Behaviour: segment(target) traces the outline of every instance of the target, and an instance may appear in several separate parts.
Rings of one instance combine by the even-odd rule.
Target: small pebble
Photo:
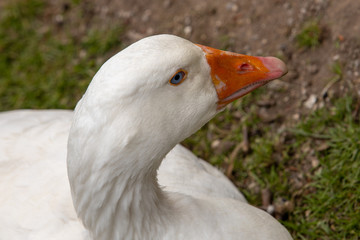
[[[305,107],[309,109],[312,109],[317,101],[317,96],[315,94],[311,94],[309,98],[308,98],[304,104]]]
[[[184,28],[184,32],[186,36],[190,36],[190,35],[192,31],[192,27],[191,26],[187,26]]]
[[[318,167],[320,163],[318,159],[315,157],[314,156],[311,160],[311,164],[313,168],[314,168]]]
[[[234,3],[232,2],[228,2],[226,5],[226,9],[229,11],[236,12],[238,10],[238,6]]]
[[[61,14],[59,14],[55,16],[55,22],[58,24],[62,24],[64,21],[64,16]]]
[[[295,120],[299,120],[300,118],[300,114],[299,113],[295,113],[294,115],[293,113],[293,119]]]
[[[219,147],[221,142],[219,142],[221,141],[217,139],[215,140],[211,143],[211,148],[214,149],[218,148]]]
[[[266,209],[267,212],[271,215],[273,215],[275,211],[275,209],[274,205],[269,205]]]

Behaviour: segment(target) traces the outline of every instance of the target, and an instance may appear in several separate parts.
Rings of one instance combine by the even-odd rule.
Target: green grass
[[[297,43],[300,47],[313,48],[314,48],[320,45],[321,41],[322,34],[322,30],[317,20],[313,20],[305,23],[299,34],[296,37]]]
[[[123,30],[122,26],[104,29],[89,29],[83,36],[74,36],[70,30],[75,27],[70,25],[58,26],[50,19],[45,19],[46,2],[37,0],[29,0],[6,5],[0,20],[0,72],[0,110],[19,108],[73,108],[77,101],[83,93],[94,74],[109,52],[113,49],[121,49],[121,35]],[[79,5],[73,5],[71,10],[77,14],[82,14]]]
[[[308,138],[307,134],[312,134],[314,131],[317,135],[324,136],[324,141],[328,146],[325,150],[317,152],[316,154],[320,162],[319,166],[315,169],[308,187],[311,191],[309,194],[305,195],[293,213],[292,219],[297,221],[289,225],[296,232],[299,239],[359,239],[360,233],[360,153],[360,130],[359,123],[353,119],[352,115],[353,109],[353,102],[351,97],[346,97],[337,101],[334,108],[330,110],[323,109],[317,112],[297,127],[306,134],[297,134],[297,140],[303,143]]]
[[[330,108],[320,109],[301,121],[297,127],[280,131],[261,121],[258,115],[258,108],[255,104],[265,90],[261,88],[229,106],[197,133],[183,143],[196,154],[227,171],[229,176],[245,195],[251,204],[261,206],[261,189],[269,189],[273,194],[274,202],[281,201],[292,203],[293,207],[281,216],[281,221],[291,232],[295,239],[358,239],[360,231],[360,132],[359,121],[352,116],[355,108],[352,97],[344,97],[334,102]],[[77,27],[66,22],[59,26],[52,20],[47,19],[46,11],[48,7],[46,1],[28,0],[5,5],[0,16],[0,91],[0,110],[23,108],[73,108],[101,64],[113,53],[123,47],[121,40],[124,29],[120,26],[100,28],[90,22],[86,33],[74,34],[73,28]],[[317,22],[305,26],[297,38],[300,46],[315,47],[320,43],[320,31]],[[81,8],[79,1],[72,1],[68,12],[64,13],[64,18],[80,15],[77,24],[81,26],[85,14]],[[340,79],[343,75],[340,64],[334,63],[332,72]],[[311,165],[313,159],[317,160],[319,164]],[[295,181],[299,177],[300,185]],[[246,135],[249,141],[246,145]]]
[[[229,159],[233,152],[237,143],[243,141],[242,130],[246,125],[249,133],[250,150],[246,152],[241,150],[236,156],[231,176],[233,180],[243,192],[251,204],[262,206],[261,189],[269,189],[274,194],[273,198],[275,202],[279,200],[294,204],[280,219],[296,239],[358,239],[360,231],[360,130],[359,121],[352,118],[355,103],[351,97],[343,97],[335,102],[333,107],[329,109],[324,108],[315,112],[295,127],[279,133],[272,131],[262,124],[256,114],[256,110],[248,107],[240,111],[247,116],[242,118],[241,122],[237,122],[232,115],[235,109],[241,109],[241,101],[235,102],[234,106],[227,108],[223,114],[216,117],[195,135],[185,141],[185,145],[199,155],[214,164],[226,169],[229,167]],[[230,147],[218,152],[211,147],[211,143],[217,139],[230,143]],[[298,186],[291,180],[293,173],[300,174],[304,179],[304,183]],[[312,166],[310,160],[315,158],[319,161],[318,165]],[[253,101],[257,94],[245,97],[245,102],[250,99]],[[286,135],[287,141],[281,140],[282,135]]]

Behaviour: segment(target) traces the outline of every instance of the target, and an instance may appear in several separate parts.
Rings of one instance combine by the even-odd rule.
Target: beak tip
[[[288,71],[287,67],[283,61],[275,57],[263,57],[262,60],[263,63],[268,70],[273,73],[277,73],[278,77],[275,78],[279,78],[285,75]]]

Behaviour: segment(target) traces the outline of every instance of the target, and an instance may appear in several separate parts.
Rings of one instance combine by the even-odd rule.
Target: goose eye
[[[173,77],[169,80],[170,84],[174,85],[178,85],[184,81],[186,77],[187,74],[185,70],[178,70]]]

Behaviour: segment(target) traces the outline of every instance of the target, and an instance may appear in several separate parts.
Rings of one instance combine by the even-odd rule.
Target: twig
[[[237,144],[233,151],[231,153],[229,157],[229,161],[228,159],[229,164],[226,170],[226,176],[230,178],[232,176],[232,172],[234,168],[234,165],[235,159],[237,156],[242,147],[243,143],[242,141],[241,143]]]
[[[234,168],[234,163],[236,158],[240,151],[241,150],[245,153],[249,151],[249,145],[248,134],[248,130],[246,126],[244,126],[243,129],[243,140],[238,144],[236,146],[229,156],[228,164],[229,162],[229,164],[226,170],[226,174],[229,178],[232,176],[232,172]]]
[[[336,75],[338,76],[333,77],[325,86],[321,92],[322,99],[323,98],[325,98],[327,94],[327,93],[332,86],[337,82],[341,80],[341,76],[340,75]]]

